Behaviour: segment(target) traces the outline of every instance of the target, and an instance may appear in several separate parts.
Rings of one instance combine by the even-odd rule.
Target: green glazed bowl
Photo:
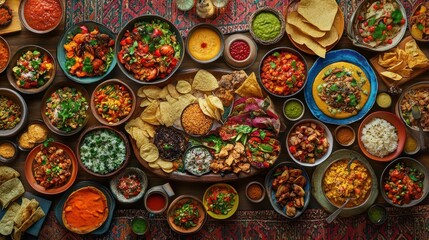
[[[75,24],[66,30],[62,36],[58,44],[57,49],[57,56],[58,64],[61,68],[65,75],[70,79],[78,83],[83,84],[89,84],[100,81],[106,77],[115,67],[117,62],[114,49],[112,45],[113,55],[114,53],[112,62],[107,70],[103,75],[91,77],[78,77],[69,73],[66,66],[66,52],[63,45],[67,42],[67,38],[70,34],[75,35],[81,31],[81,26],[86,26],[90,32],[97,27],[100,33],[103,33],[109,35],[111,39],[115,40],[116,38],[113,32],[103,25],[95,22],[89,21],[84,21]]]

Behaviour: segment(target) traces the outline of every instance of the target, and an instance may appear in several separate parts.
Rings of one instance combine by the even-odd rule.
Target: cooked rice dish
[[[398,146],[398,137],[396,127],[387,121],[379,118],[375,118],[363,127],[361,140],[368,152],[373,155],[379,157],[383,157],[395,151]]]

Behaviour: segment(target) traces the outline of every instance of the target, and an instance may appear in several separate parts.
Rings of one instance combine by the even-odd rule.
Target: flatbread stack
[[[0,166],[0,202],[3,208],[7,208],[5,214],[1,220],[0,218],[0,239],[5,236],[11,235],[12,239],[20,239],[23,232],[43,217],[46,216],[36,199],[30,200],[26,198],[22,198],[21,204],[15,202],[25,191],[23,186],[19,178],[20,174],[12,168],[4,166]]]
[[[326,51],[336,43],[342,33],[343,29],[337,29],[334,24],[339,21],[343,21],[341,12],[335,0],[302,0],[297,3],[297,7],[296,10],[288,12],[286,19],[286,31],[291,41],[305,49],[323,58],[325,58]]]

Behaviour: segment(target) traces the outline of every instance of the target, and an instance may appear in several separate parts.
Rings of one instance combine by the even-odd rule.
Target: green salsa
[[[263,40],[271,40],[275,38],[280,34],[281,28],[281,23],[279,19],[275,14],[267,12],[263,12],[258,14],[255,18],[252,23],[252,29],[255,35],[259,38]]]
[[[287,117],[291,119],[295,119],[301,116],[301,115],[303,111],[303,106],[297,101],[293,101],[293,100],[286,103],[284,108],[284,112]]]
[[[372,223],[379,224],[383,223],[385,219],[384,219],[386,214],[386,210],[383,208],[376,205],[369,209],[368,214],[369,218]]]
[[[144,234],[146,232],[147,228],[147,223],[145,219],[141,218],[134,218],[132,222],[132,229],[134,233],[139,234]]]

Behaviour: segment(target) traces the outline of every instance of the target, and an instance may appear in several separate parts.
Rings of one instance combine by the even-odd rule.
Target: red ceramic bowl
[[[63,149],[66,155],[71,159],[72,163],[72,170],[71,175],[67,183],[60,187],[56,188],[46,189],[42,186],[37,183],[34,177],[33,170],[33,162],[37,154],[42,150],[43,144],[40,144],[34,148],[30,152],[27,156],[25,163],[24,171],[27,181],[31,187],[39,193],[51,195],[61,193],[65,191],[70,187],[71,187],[75,180],[78,172],[78,164],[77,159],[73,151],[67,146],[61,143],[57,142],[50,142],[48,147],[55,147],[59,149]]]
[[[358,143],[361,150],[365,155],[367,157],[374,160],[379,161],[385,162],[393,160],[401,154],[406,140],[406,131],[405,126],[399,117],[392,113],[384,111],[379,111],[371,114],[366,117],[362,122],[359,127],[358,134]],[[361,139],[362,137],[362,133],[364,126],[368,124],[368,123],[375,118],[378,118],[386,120],[396,128],[398,137],[398,145],[395,151],[383,157],[375,156],[368,152],[363,143]]]

